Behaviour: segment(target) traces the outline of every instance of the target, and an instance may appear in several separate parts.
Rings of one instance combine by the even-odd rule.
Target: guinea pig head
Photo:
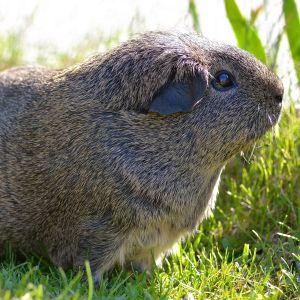
[[[148,113],[153,114],[157,117],[165,116],[165,122],[176,122],[182,130],[181,134],[189,134],[195,141],[195,147],[207,153],[207,158],[217,163],[222,163],[260,138],[273,126],[277,123],[281,110],[283,94],[282,82],[265,65],[245,51],[224,44],[214,43],[196,36],[193,38],[189,35],[181,38],[186,44],[184,57],[181,61],[180,69],[175,67],[165,85],[155,92],[149,106]],[[183,63],[185,59],[187,64]]]

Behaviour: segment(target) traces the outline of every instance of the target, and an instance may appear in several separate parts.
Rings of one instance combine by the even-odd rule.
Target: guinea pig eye
[[[212,86],[217,90],[221,91],[225,91],[235,86],[235,82],[233,77],[229,72],[225,71],[220,71],[215,75],[213,80],[212,81]]]

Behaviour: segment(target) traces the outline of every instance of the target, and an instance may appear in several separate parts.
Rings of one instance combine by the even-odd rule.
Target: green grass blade
[[[88,261],[85,261],[85,265],[87,278],[88,286],[88,295],[87,299],[90,300],[92,300],[93,296],[94,285],[93,284],[93,279],[91,271],[90,265]]]
[[[266,58],[266,53],[257,31],[255,27],[242,15],[240,10],[238,6],[234,0],[224,0],[226,12],[231,25],[237,40],[239,47],[244,49],[248,51],[254,55],[264,63],[268,62]]]
[[[283,3],[283,9],[285,20],[285,30],[287,34],[288,40],[290,47],[291,52],[294,63],[299,84],[300,82],[300,22],[296,4],[294,0],[284,0]]]
[[[197,6],[196,8],[195,0],[189,0],[189,14],[191,15],[193,23],[193,27],[196,32],[201,32],[200,28],[199,15],[197,11]]]

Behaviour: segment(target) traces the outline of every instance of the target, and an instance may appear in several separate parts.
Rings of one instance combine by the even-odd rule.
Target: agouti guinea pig
[[[14,68],[0,73],[0,253],[8,241],[16,249],[46,256],[57,265],[65,268],[82,266],[88,259],[95,277],[117,264],[130,265],[145,271],[180,239],[195,230],[199,224],[214,208],[221,171],[228,160],[263,136],[277,121],[280,115],[283,92],[282,83],[268,68],[248,53],[234,47],[209,41],[194,34],[167,32],[150,32],[139,36],[102,55],[98,55],[76,66],[61,70],[29,67]]]

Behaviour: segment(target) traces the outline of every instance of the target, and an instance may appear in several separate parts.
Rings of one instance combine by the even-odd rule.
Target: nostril
[[[283,94],[276,94],[278,95],[274,95],[276,96],[274,97],[276,102],[279,103],[281,103],[283,98]]]

